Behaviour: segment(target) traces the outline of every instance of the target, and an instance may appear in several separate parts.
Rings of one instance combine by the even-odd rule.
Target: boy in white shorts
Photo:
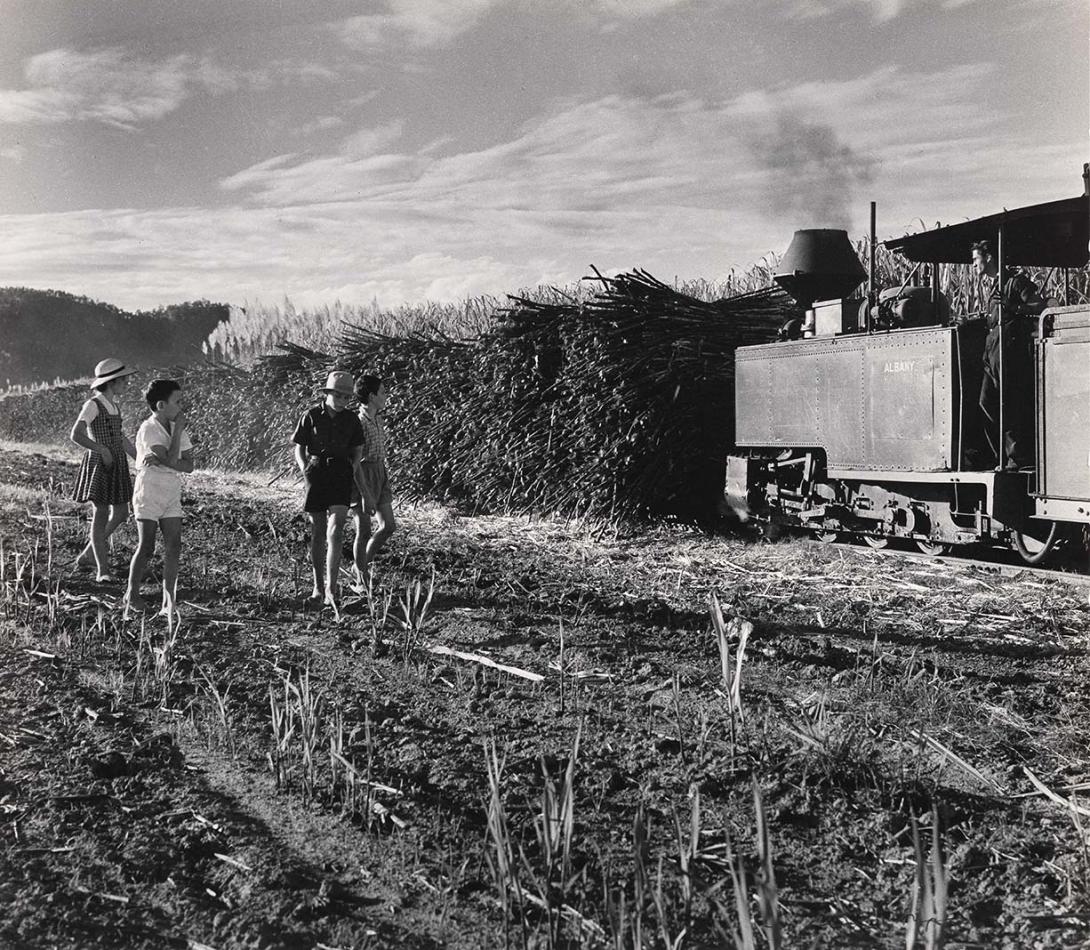
[[[154,552],[157,526],[162,531],[164,542],[163,588],[163,612],[173,611],[181,548],[182,509],[180,473],[193,472],[192,443],[184,428],[181,386],[176,380],[159,379],[151,383],[144,396],[153,413],[140,426],[136,441],[136,479],[133,497],[133,508],[138,530],[138,543],[130,565],[128,587],[125,600],[129,607],[143,612],[148,606],[139,593],[148,560]]]

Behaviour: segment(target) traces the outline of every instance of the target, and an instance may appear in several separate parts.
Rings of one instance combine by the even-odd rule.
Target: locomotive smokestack
[[[797,230],[781,262],[779,274],[775,275],[776,282],[804,308],[810,308],[815,301],[846,297],[868,276],[854,251],[845,230],[830,229]]]
[[[1090,163],[1084,163],[1082,175],[1084,183],[1084,195],[1090,196]]]

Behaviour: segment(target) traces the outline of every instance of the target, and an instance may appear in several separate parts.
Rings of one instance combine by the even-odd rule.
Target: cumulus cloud
[[[143,122],[158,120],[172,112],[197,90],[217,95],[246,86],[264,89],[278,80],[328,78],[328,70],[307,65],[279,62],[255,71],[224,67],[206,58],[184,54],[153,60],[137,57],[118,47],[85,51],[63,48],[34,55],[24,62],[25,89],[0,89],[0,124],[52,124],[70,121],[93,121],[123,129],[133,129]]]
[[[189,56],[174,56],[156,63],[129,58],[121,50],[113,49],[87,53],[58,49],[32,57],[26,64],[25,75],[30,87],[52,91],[70,104],[65,117],[98,120],[111,125],[130,127],[145,119],[157,119],[174,110],[185,97],[194,64]]]

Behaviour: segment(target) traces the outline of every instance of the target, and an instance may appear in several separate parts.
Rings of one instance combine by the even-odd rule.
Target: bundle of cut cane
[[[771,340],[780,326],[797,312],[792,301],[779,290],[766,290],[711,303],[684,296],[639,270],[613,279],[599,278],[604,288],[581,308],[556,321],[562,347],[537,354],[558,369],[550,393],[548,436],[530,431],[522,437],[525,454],[514,458],[524,507],[626,517],[668,513],[696,519],[711,513],[722,490],[724,460],[733,437],[733,382],[735,346]],[[515,322],[541,323],[540,307],[517,300],[508,317]]]

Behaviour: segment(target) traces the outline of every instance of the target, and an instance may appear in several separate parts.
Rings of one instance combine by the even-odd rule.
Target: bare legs
[[[148,562],[154,551],[157,522],[152,520],[142,519],[137,519],[138,541],[130,564],[128,584],[125,599],[130,606],[139,610],[147,610],[147,604],[140,594],[140,588]]]
[[[177,579],[179,570],[181,548],[182,518],[163,518],[159,523],[163,535],[164,549],[163,576],[163,609],[173,611],[176,598]]]
[[[353,546],[353,559],[356,570],[356,584],[363,584],[364,567],[367,563],[366,552],[371,536],[371,521],[365,505],[360,503],[352,507],[356,523],[356,531]]]
[[[353,551],[356,568],[361,583],[369,565],[396,530],[397,525],[393,512],[391,502],[384,502],[379,505],[376,513],[378,524],[377,530],[372,533],[370,519],[365,506],[361,504],[354,509],[357,522],[357,531],[353,547]]]
[[[164,545],[163,582],[163,608],[170,609],[174,606],[180,558],[182,518],[165,518],[157,521],[137,518],[138,542],[130,564],[128,584],[125,600],[131,607],[141,610],[147,609],[147,604],[141,596],[140,589],[149,559],[154,552],[157,527],[162,530]]]
[[[348,510],[348,506],[331,506],[328,512],[310,512],[311,528],[311,542],[310,546],[313,584],[311,599],[323,601],[327,603],[336,602],[345,525]]]
[[[110,573],[107,544],[108,540],[115,530],[127,521],[130,507],[127,503],[113,506],[92,502],[93,509],[91,521],[89,541],[77,559],[78,564],[88,566],[93,562],[96,567],[99,578],[109,577]]]

